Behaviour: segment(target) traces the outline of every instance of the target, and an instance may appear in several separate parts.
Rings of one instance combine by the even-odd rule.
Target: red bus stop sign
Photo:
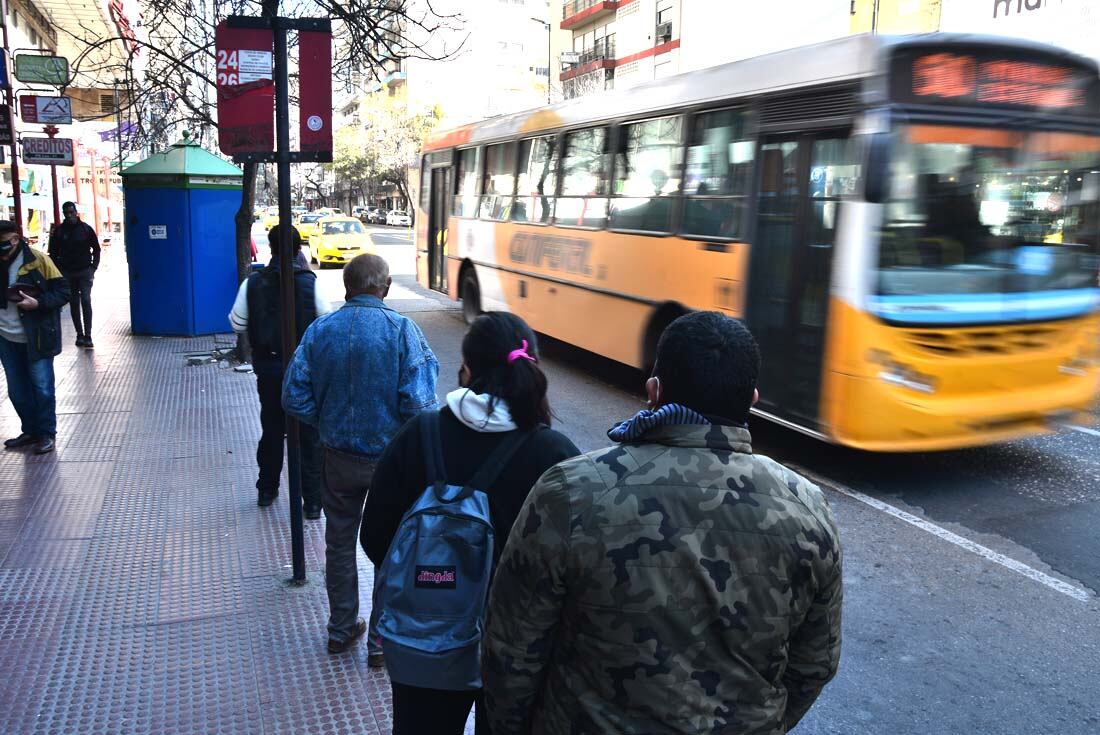
[[[254,153],[271,153],[274,149],[274,133],[273,30],[232,28],[223,20],[216,28],[217,94],[220,151],[228,155]]]

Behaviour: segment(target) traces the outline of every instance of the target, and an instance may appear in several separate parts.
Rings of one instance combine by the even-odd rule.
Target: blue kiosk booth
[[[165,151],[126,168],[122,173],[127,221],[125,242],[129,271],[132,333],[139,335],[190,336],[230,331],[227,319],[237,292],[237,270],[235,248],[235,216],[241,204],[243,171],[202,149],[185,134],[183,139]]]

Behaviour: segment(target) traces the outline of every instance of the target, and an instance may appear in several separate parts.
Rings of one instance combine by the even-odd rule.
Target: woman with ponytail
[[[499,445],[518,432],[528,435],[491,485],[481,489],[488,495],[498,553],[502,549],[529,491],[546,469],[581,453],[569,439],[550,428],[552,414],[547,397],[547,379],[538,364],[537,337],[523,320],[509,313],[491,312],[480,316],[471,326],[462,343],[462,365],[459,375],[460,388],[450,393],[439,413],[439,437],[442,444],[445,478],[450,485],[466,484]],[[417,417],[402,428],[381,457],[368,495],[360,539],[367,556],[380,568],[404,514],[427,488],[426,453]],[[428,689],[393,683],[394,735],[409,733],[462,734],[471,705],[480,701],[480,690],[452,691]],[[488,733],[479,705],[476,732]]]

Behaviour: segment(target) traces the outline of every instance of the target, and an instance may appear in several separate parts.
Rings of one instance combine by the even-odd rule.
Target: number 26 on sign
[[[217,71],[218,75],[217,82],[220,85],[226,85],[230,86],[239,84],[239,52],[236,50],[223,50],[217,50]]]

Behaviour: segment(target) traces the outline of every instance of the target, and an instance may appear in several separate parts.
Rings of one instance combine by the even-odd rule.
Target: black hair
[[[493,411],[493,404],[497,399],[505,401],[514,422],[522,430],[530,430],[541,424],[547,426],[551,424],[552,415],[547,396],[548,382],[538,363],[521,358],[509,363],[507,356],[527,343],[527,354],[537,359],[538,353],[537,338],[525,321],[513,314],[502,312],[487,312],[476,319],[464,337],[461,348],[463,360],[470,373],[469,388],[476,393],[490,395],[489,413]]]
[[[64,209],[70,207],[74,207],[72,208],[77,209],[77,205],[73,202],[71,201],[67,201],[63,203],[61,208]]]
[[[268,241],[273,253],[277,254],[279,247],[279,227],[275,226],[270,229],[268,235]],[[302,245],[302,238],[296,227],[291,227],[291,236],[292,250],[300,249]]]
[[[761,360],[758,346],[752,334],[742,322],[717,312],[694,312],[678,318],[667,327],[659,340],[654,374],[660,379],[663,403],[678,403],[705,415],[741,422],[747,421],[758,379]]]

